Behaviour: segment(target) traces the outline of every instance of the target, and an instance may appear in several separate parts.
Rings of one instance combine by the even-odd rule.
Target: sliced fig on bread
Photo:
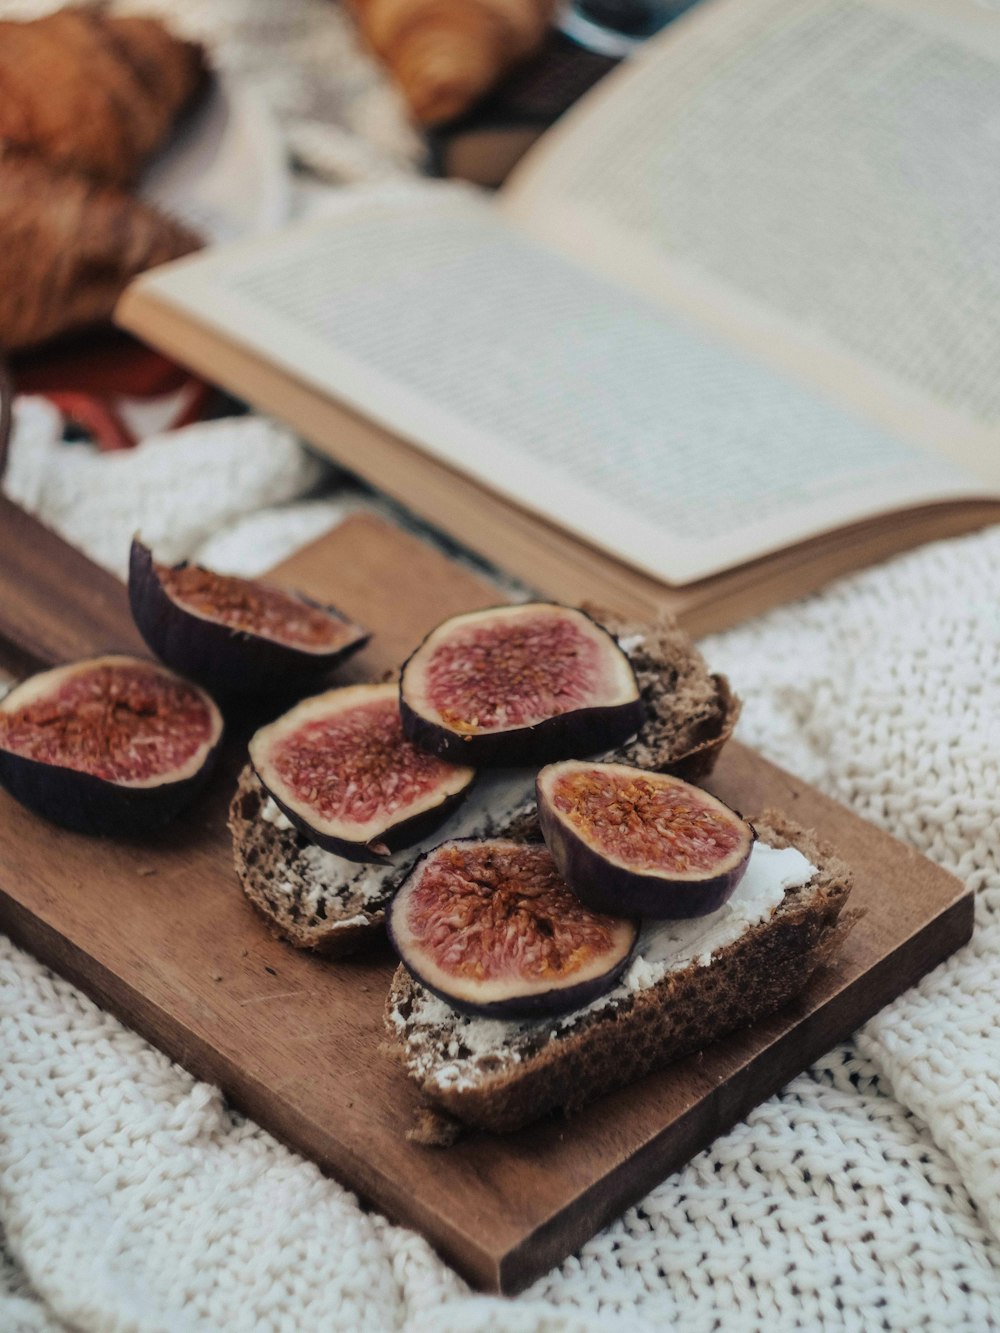
[[[420,855],[446,836],[451,838],[517,836],[510,818],[532,794],[535,769],[499,768],[481,774],[468,801],[448,821],[447,825],[377,867],[345,862],[340,866],[297,828],[291,828],[252,770],[245,771],[230,815],[236,865],[245,891],[276,932],[300,947],[343,953],[381,934],[381,907]],[[735,722],[740,706],[723,678],[712,676],[691,641],[667,618],[643,627],[595,610],[594,616],[619,636],[638,679],[646,717],[638,734],[613,753],[616,760],[698,776],[709,771]],[[365,902],[366,922],[358,922],[361,879],[369,886],[372,869],[387,875],[385,893]],[[537,841],[541,836],[532,812],[530,837]]]
[[[574,1110],[778,1011],[802,991],[815,971],[830,960],[860,915],[846,906],[852,882],[848,868],[812,834],[773,810],[755,819],[763,844],[772,849],[794,848],[805,857],[807,868],[801,883],[788,883],[778,904],[747,923],[737,936],[711,953],[645,978],[632,979],[632,967],[600,1003],[561,1018],[501,1023],[466,1015],[441,1002],[402,965],[397,969],[386,1005],[386,1029],[392,1048],[425,1100],[409,1138],[428,1144],[453,1142],[461,1125],[501,1134],[514,1131],[557,1109]],[[644,959],[642,938],[635,955]]]
[[[435,628],[404,665],[400,682],[400,703],[405,734],[416,744],[439,757],[476,766],[535,764],[562,757],[581,756],[608,751],[637,733],[646,713],[632,666],[613,636],[583,611],[547,602],[495,607],[454,617]]]
[[[750,824],[716,798],[681,779],[620,764],[567,760],[543,767],[536,780],[538,814],[543,836],[562,875],[579,898],[594,910],[661,919],[698,917],[715,911],[730,897],[746,870],[756,835]]]
[[[280,814],[249,763],[241,773],[229,810],[228,824],[232,836],[235,871],[246,896],[273,934],[298,948],[336,959],[363,950],[384,936],[384,909],[405,869],[393,863],[367,864],[348,860],[319,848]]]
[[[344,686],[305,700],[253,735],[249,746],[251,762],[261,782],[286,817],[316,845],[353,861],[386,862],[393,852],[417,842],[439,825],[464,799],[475,778],[474,769],[453,765],[416,748],[403,735],[395,684]]]
[[[463,1013],[489,1017],[524,1018],[563,1013],[583,1006],[612,987],[629,962],[638,938],[638,922],[600,915],[584,907],[565,885],[545,845],[500,838],[482,841],[457,839],[444,843],[419,860],[388,907],[386,920],[391,942],[407,969],[429,990]]]

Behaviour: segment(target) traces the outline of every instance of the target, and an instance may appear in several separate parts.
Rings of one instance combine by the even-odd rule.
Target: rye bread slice
[[[243,770],[229,812],[228,824],[233,840],[235,868],[245,894],[276,935],[299,948],[308,949],[331,958],[352,953],[377,936],[384,923],[384,907],[394,891],[400,874],[375,876],[372,872],[383,868],[350,863],[316,847],[294,828],[284,827],[263,817],[270,798],[249,763]]]
[[[381,936],[385,907],[416,857],[401,855],[395,868],[380,869],[358,866],[313,847],[302,834],[262,817],[269,798],[249,765],[243,770],[229,813],[236,871],[245,893],[277,935],[293,945],[333,957],[351,954]],[[707,777],[738,719],[740,706],[725,677],[711,674],[697,649],[669,616],[647,626],[635,626],[608,612],[588,607],[590,613],[619,637],[635,671],[648,716],[638,735],[607,758],[668,772],[695,782]],[[523,794],[476,827],[456,834],[454,819],[441,830],[436,841],[451,836],[488,836],[507,823],[530,794],[531,782],[526,777]],[[478,800],[475,789],[468,800],[470,805]]]
[[[740,716],[741,704],[725,675],[710,673],[704,659],[685,632],[666,614],[648,626],[637,626],[610,612],[589,606],[584,608],[618,638],[634,669],[646,709],[646,720],[637,735],[608,756],[609,760],[651,770],[667,772],[697,784],[710,775]]]
[[[789,889],[771,915],[713,954],[710,962],[670,972],[648,988],[623,994],[564,1028],[557,1021],[514,1025],[506,1044],[476,1053],[469,1045],[467,1021],[430,996],[401,965],[396,971],[386,1004],[385,1019],[391,1049],[420,1088],[428,1106],[411,1137],[423,1143],[447,1144],[455,1138],[455,1122],[501,1134],[513,1131],[556,1109],[571,1111],[613,1089],[625,1085],[775,1011],[791,1000],[840,944],[860,914],[843,911],[851,889],[850,871],[814,835],[771,810],[754,822],[762,841],[777,848],[796,846],[818,870],[807,885]]]

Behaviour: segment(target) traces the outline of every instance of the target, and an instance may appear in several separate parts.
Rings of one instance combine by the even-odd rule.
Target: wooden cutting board
[[[856,869],[855,904],[867,910],[836,962],[783,1012],[567,1119],[551,1119],[507,1138],[476,1135],[447,1150],[421,1148],[406,1141],[417,1098],[398,1066],[380,1051],[382,1006],[394,963],[384,946],[356,962],[324,963],[271,939],[234,880],[223,817],[242,751],[237,739],[204,801],[161,835],[139,842],[92,839],[53,828],[0,794],[4,852],[0,874],[0,927],[201,1078],[220,1084],[235,1105],[396,1220],[420,1230],[444,1258],[481,1289],[520,1291],[970,937],[973,899],[954,878],[740,745],[730,744],[710,786],[748,815],[774,804],[827,837]],[[395,667],[423,633],[446,615],[497,600],[495,590],[408,535],[373,517],[354,517],[278,569],[280,580],[338,604],[377,633],[352,677]],[[16,668],[137,643],[121,586],[9,505],[0,501],[5,540],[0,570],[0,639]]]

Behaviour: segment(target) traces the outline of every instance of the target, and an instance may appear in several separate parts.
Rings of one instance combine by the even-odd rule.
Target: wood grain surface
[[[443,1257],[480,1288],[510,1292],[522,1289],[970,937],[973,901],[956,879],[738,744],[728,746],[711,788],[749,815],[775,805],[828,838],[857,871],[854,903],[867,911],[833,967],[820,973],[798,1001],[777,1016],[567,1118],[553,1118],[507,1138],[474,1135],[448,1150],[421,1148],[406,1141],[417,1098],[399,1067],[380,1051],[382,1006],[394,963],[384,944],[360,960],[328,964],[273,941],[242,895],[232,869],[224,813],[246,736],[237,735],[206,800],[159,836],[130,842],[88,838],[50,827],[0,794],[4,849],[0,887],[0,924],[18,941],[197,1075],[220,1085],[233,1103],[390,1216],[423,1232]],[[355,517],[275,571],[281,581],[335,602],[377,633],[352,675],[380,675],[444,615],[497,600],[492,588],[380,519]],[[135,644],[122,588],[8,506],[2,516],[16,525],[18,552],[5,549],[0,574],[0,634],[26,659],[41,662]]]

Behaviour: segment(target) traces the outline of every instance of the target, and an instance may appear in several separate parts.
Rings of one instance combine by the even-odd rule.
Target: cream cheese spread
[[[295,859],[303,881],[299,887],[286,880],[281,885],[290,897],[300,892],[303,910],[315,912],[321,900],[326,901],[332,896],[343,903],[366,908],[381,908],[421,855],[439,844],[444,838],[489,837],[498,826],[509,822],[533,796],[535,770],[523,768],[481,775],[467,799],[443,828],[435,831],[421,842],[396,853],[385,863],[354,862],[310,843],[300,845]],[[269,795],[260,808],[260,818],[278,830],[287,831],[295,828]]]
[[[268,796],[260,810],[261,819],[281,830],[288,831],[293,829],[293,825],[277,804],[272,797]]]

